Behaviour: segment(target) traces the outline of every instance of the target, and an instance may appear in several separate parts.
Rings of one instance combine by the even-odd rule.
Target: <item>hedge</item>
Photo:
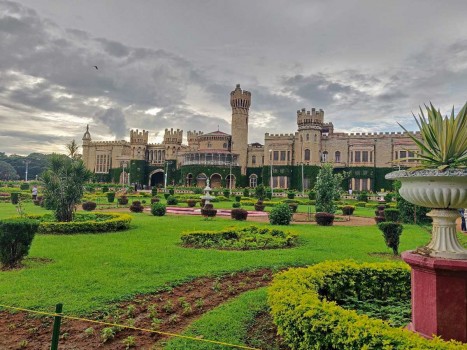
[[[40,221],[39,227],[37,232],[41,234],[63,234],[86,233],[90,233],[109,232],[129,229],[132,217],[128,214],[112,213],[93,213],[96,219],[92,220],[67,222],[45,221],[47,216],[35,215],[29,215],[28,218],[32,219],[36,219]],[[78,213],[74,216],[87,215],[91,214],[82,214]]]
[[[401,298],[410,298],[410,271],[407,265],[399,263],[366,263],[358,264],[349,260],[340,262],[325,262],[306,268],[294,268],[276,275],[268,292],[268,300],[273,318],[280,334],[292,349],[300,350],[317,349],[453,349],[465,349],[465,345],[455,341],[446,342],[437,337],[432,340],[428,340],[413,332],[400,328],[394,328],[384,321],[357,314],[355,310],[345,310],[336,303],[347,297],[356,297],[360,300],[375,298],[383,299],[391,297]]]

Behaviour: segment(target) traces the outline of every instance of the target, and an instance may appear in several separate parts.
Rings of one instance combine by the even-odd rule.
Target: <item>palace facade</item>
[[[392,185],[383,178],[385,174],[393,170],[394,166],[412,165],[409,160],[398,164],[399,159],[413,156],[416,146],[406,133],[387,132],[371,133],[346,133],[334,132],[334,124],[325,121],[323,109],[298,110],[296,116],[297,132],[289,134],[265,134],[263,143],[248,144],[249,119],[249,110],[251,103],[251,92],[241,89],[238,84],[230,94],[230,103],[232,110],[231,135],[218,130],[213,132],[187,131],[187,144],[183,144],[183,130],[165,129],[163,142],[155,144],[148,143],[148,131],[130,130],[130,141],[92,141],[88,126],[83,138],[83,159],[88,169],[95,173],[98,180],[125,183],[138,183],[142,185],[153,186],[179,185],[204,187],[208,178],[212,187],[256,187],[258,183],[272,184],[273,188],[291,188],[299,190],[313,188],[320,165],[325,162],[333,164],[336,172],[348,171],[349,175],[344,186],[357,191],[365,190],[377,192]]]

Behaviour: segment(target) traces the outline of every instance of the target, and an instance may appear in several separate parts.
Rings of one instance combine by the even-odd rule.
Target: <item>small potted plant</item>
[[[423,254],[435,257],[454,259],[467,259],[467,251],[459,243],[457,239],[455,221],[458,217],[457,208],[467,208],[467,102],[455,117],[453,108],[450,117],[445,117],[431,104],[426,106],[427,118],[421,108],[419,117],[414,117],[420,129],[421,139],[401,126],[420,149],[415,155],[414,159],[420,162],[420,165],[412,169],[393,172],[386,175],[387,179],[401,181],[401,187],[399,192],[402,197],[411,203],[434,209],[427,215],[433,218],[433,233],[431,242],[423,249]]]

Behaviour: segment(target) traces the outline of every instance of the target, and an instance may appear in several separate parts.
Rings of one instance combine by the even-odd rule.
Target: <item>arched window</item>
[[[340,162],[340,151],[336,151],[335,154],[335,162]]]
[[[256,174],[252,174],[251,176],[250,174],[249,181],[249,186],[250,188],[254,188],[257,187],[257,180],[258,178]]]
[[[322,154],[322,162],[327,162],[328,160],[328,152],[326,151],[325,150]]]
[[[252,157],[252,164],[255,165],[256,163],[256,157],[254,154]]]
[[[306,161],[310,161],[311,159],[311,153],[309,149],[305,149],[304,154],[304,160]]]
[[[309,134],[306,134],[306,141],[309,141]]]

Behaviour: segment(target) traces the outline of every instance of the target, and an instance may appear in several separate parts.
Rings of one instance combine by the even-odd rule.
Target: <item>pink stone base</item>
[[[454,339],[463,342],[467,342],[467,260],[455,260],[427,257],[409,251],[402,253],[402,259],[411,266],[412,306],[412,323],[408,327],[426,337],[437,335],[446,340]]]

